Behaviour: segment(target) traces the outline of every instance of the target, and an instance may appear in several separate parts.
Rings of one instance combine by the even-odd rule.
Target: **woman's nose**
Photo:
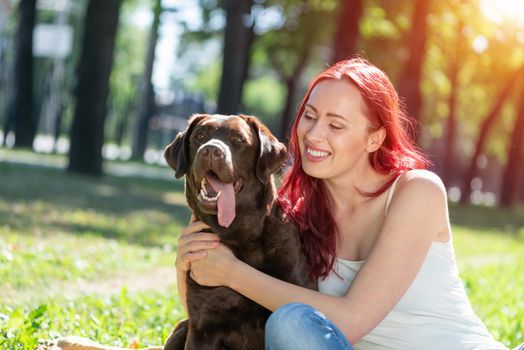
[[[313,123],[306,133],[305,137],[308,141],[315,142],[319,142],[323,141],[325,137],[325,133],[324,128],[321,123],[317,121],[316,123]]]

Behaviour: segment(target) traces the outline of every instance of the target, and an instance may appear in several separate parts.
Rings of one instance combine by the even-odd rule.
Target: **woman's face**
[[[297,127],[298,138],[303,170],[310,176],[327,180],[346,175],[358,166],[364,166],[369,163],[368,158],[369,149],[370,123],[367,114],[367,107],[357,87],[345,80],[323,80],[315,86],[311,93]]]

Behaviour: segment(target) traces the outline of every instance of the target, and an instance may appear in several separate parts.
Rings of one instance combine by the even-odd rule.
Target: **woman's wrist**
[[[245,266],[249,266],[242,261],[235,258],[229,265],[227,271],[228,271],[226,279],[226,284],[224,285],[236,291],[238,287],[242,282],[243,278],[242,277],[244,272]]]

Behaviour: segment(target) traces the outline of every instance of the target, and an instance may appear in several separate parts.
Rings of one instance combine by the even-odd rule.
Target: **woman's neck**
[[[334,179],[324,180],[328,196],[331,201],[335,212],[343,212],[352,211],[358,208],[359,206],[373,198],[366,196],[358,191],[369,192],[375,192],[386,182],[389,176],[381,174],[376,171],[370,165],[357,172],[348,173],[346,176]]]

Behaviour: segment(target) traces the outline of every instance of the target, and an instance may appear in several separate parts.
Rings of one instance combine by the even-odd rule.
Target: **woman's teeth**
[[[330,153],[326,152],[313,150],[309,148],[307,148],[307,153],[315,157],[325,157],[329,156]]]

